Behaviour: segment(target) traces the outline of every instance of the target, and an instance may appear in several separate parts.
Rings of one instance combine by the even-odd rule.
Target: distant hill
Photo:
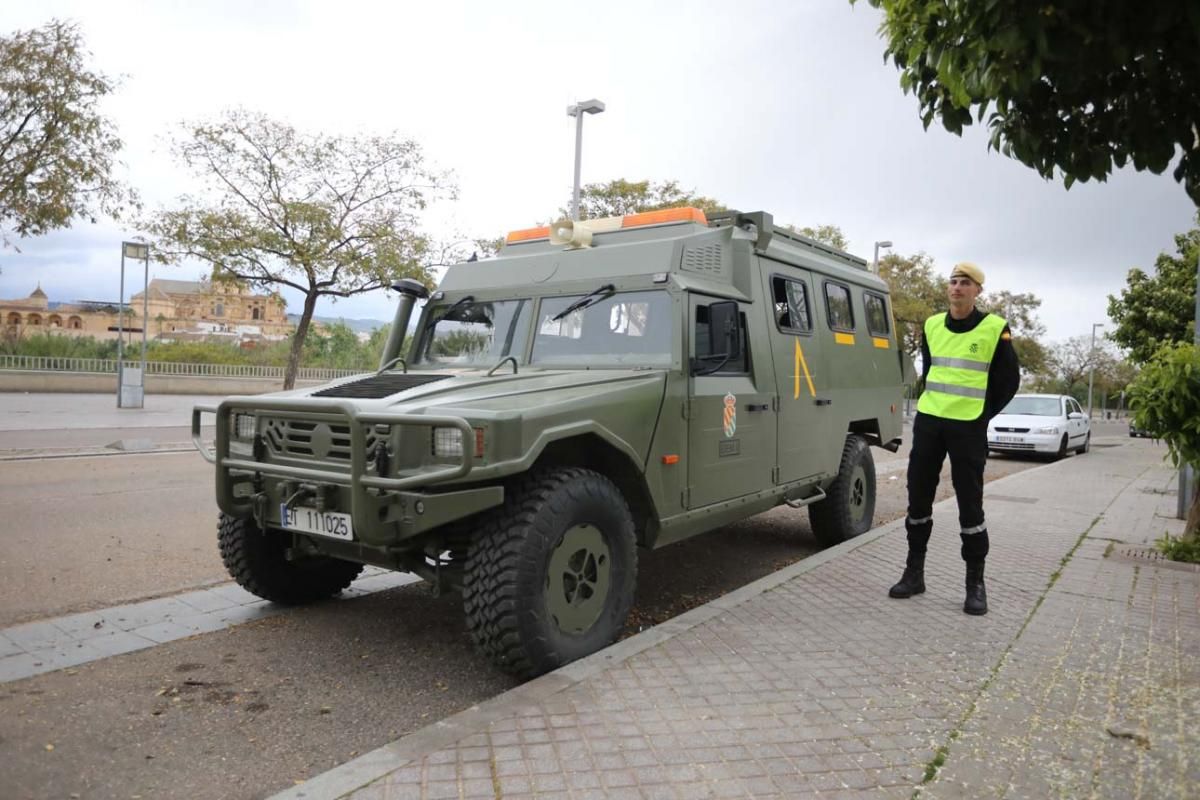
[[[373,319],[350,319],[338,317],[318,316],[313,317],[314,321],[326,324],[343,323],[357,333],[369,333],[376,329],[388,326],[391,322]],[[299,323],[299,314],[288,314],[288,320],[294,325]]]

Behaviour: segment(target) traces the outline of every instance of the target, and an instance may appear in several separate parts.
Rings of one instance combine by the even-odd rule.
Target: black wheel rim
[[[867,477],[865,469],[860,465],[855,467],[850,476],[848,503],[851,521],[856,525],[862,522],[866,512],[867,498]]]

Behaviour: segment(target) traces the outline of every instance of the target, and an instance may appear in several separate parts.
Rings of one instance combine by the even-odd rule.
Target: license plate
[[[288,509],[281,504],[281,522],[284,529],[297,531],[345,540],[353,540],[351,515],[338,512],[321,512],[314,508],[300,506]]]
[[[997,441],[1003,443],[1023,443],[1024,441],[1023,437],[1015,436],[1007,436],[1001,435],[997,437]]]

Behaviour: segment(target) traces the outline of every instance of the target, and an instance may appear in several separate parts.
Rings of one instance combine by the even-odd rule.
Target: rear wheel
[[[263,530],[252,518],[240,519],[223,513],[219,515],[218,540],[221,557],[227,570],[240,586],[260,597],[281,604],[296,605],[314,602],[338,594],[350,584],[364,568],[360,564],[322,556],[307,556],[290,561],[285,556],[292,539],[290,534],[271,529]]]
[[[472,543],[464,577],[463,597],[468,626],[475,644],[502,670],[524,677],[533,677],[590,654],[612,643],[619,636],[631,607],[636,580],[635,527],[625,498],[611,481],[596,472],[579,468],[557,468],[536,471],[525,477],[507,494],[505,505],[489,518]]]
[[[876,497],[876,477],[873,459],[867,441],[862,436],[852,435],[846,438],[837,477],[828,490],[826,499],[808,506],[810,521],[815,536],[822,545],[833,545],[862,534],[871,529]]]

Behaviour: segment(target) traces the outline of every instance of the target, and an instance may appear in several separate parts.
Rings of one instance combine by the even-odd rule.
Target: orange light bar
[[[706,215],[699,209],[692,207],[680,207],[655,211],[639,213],[623,216],[622,228],[628,228],[640,226],[686,221],[696,222],[702,225],[707,225]]]
[[[624,229],[643,226],[680,222],[693,222],[707,226],[707,218],[702,210],[692,207],[681,207],[626,215],[621,218],[620,228]],[[506,238],[506,244],[549,238],[550,233],[549,226],[517,230],[509,232]]]
[[[506,243],[512,243],[532,240],[544,238],[548,238],[550,230],[548,226],[539,227],[519,230],[509,232],[506,238]]]

